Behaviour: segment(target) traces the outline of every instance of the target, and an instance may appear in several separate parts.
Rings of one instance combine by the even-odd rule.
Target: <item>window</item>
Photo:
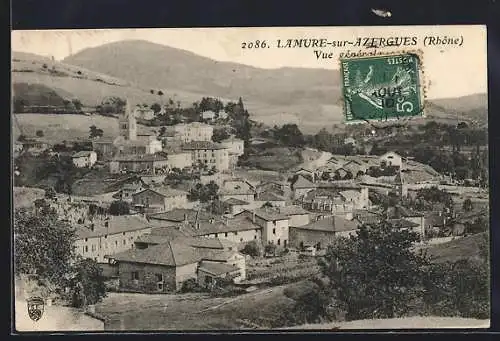
[[[118,241],[115,241],[115,247],[119,246],[118,245]]]
[[[155,274],[157,285],[157,290],[159,291],[163,291],[163,274],[159,273]]]
[[[122,236],[125,236],[125,232],[121,233],[124,235]]]
[[[276,230],[277,229],[273,228],[273,231],[272,231],[274,235],[276,234]]]
[[[219,237],[218,236],[217,232],[215,235],[215,238]]]
[[[85,248],[85,252],[88,252],[88,246],[86,244]]]
[[[235,231],[234,234],[236,236],[239,234],[237,233],[239,232]]]
[[[254,238],[255,241],[257,239],[257,235],[255,235]]]
[[[96,249],[96,248],[95,244],[92,244],[92,251],[95,251]]]
[[[243,242],[243,238],[240,238],[240,242]]]
[[[281,242],[279,238],[277,241],[277,245],[281,245]]]
[[[123,245],[126,245],[126,239],[123,240]]]
[[[83,245],[82,249],[82,253],[86,252],[85,251],[85,247]]]
[[[131,271],[131,276],[132,280],[139,280],[139,275],[138,271],[133,271],[132,273]]]
[[[105,235],[104,238],[107,239],[107,235]]]
[[[226,231],[225,236],[226,237],[228,237],[228,233]]]
[[[85,242],[89,241],[88,240],[88,238],[85,238]]]

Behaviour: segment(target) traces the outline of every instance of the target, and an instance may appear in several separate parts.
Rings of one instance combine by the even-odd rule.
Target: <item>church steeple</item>
[[[125,109],[124,113],[120,116],[119,121],[119,125],[120,135],[124,137],[127,140],[137,140],[137,126],[136,122],[135,113],[131,110],[130,103],[127,98],[125,101]]]

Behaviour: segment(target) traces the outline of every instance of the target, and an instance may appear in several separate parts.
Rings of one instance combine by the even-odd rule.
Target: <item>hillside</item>
[[[150,104],[171,98],[185,107],[205,96],[214,96],[226,101],[242,97],[253,119],[271,126],[286,123],[297,123],[304,133],[314,133],[323,128],[331,129],[333,125],[343,122],[343,113],[339,73],[335,70],[290,68],[264,69],[228,62],[220,62],[186,51],[145,41],[130,40],[106,44],[98,47],[85,49],[59,62],[48,61],[45,57],[13,52],[13,83],[42,84],[52,89],[63,98],[78,97],[86,107],[97,105],[107,96],[127,97],[133,104],[140,103]],[[482,94],[458,98],[437,100],[427,103],[426,112],[430,119],[456,124],[458,112],[459,119],[466,121],[470,118],[486,120],[487,95]],[[161,89],[165,95],[161,98],[156,93]]]

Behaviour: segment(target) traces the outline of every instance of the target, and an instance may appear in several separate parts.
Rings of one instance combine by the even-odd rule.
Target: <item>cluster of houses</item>
[[[361,156],[347,157],[334,156],[323,166],[313,170],[300,168],[291,182],[287,180],[251,182],[228,174],[244,151],[243,141],[232,137],[219,143],[212,142],[213,126],[198,122],[167,127],[160,141],[155,135],[137,134],[136,112],[132,112],[127,102],[125,113],[119,117],[119,136],[112,140],[101,138],[92,141],[93,150],[77,152],[72,156],[76,167],[92,167],[98,159],[107,160],[111,174],[128,173],[111,200],[119,199],[130,203],[132,215],[110,216],[105,209],[89,215],[87,203],[54,203],[60,216],[64,216],[76,229],[77,239],[75,243],[77,253],[84,257],[93,259],[101,265],[105,275],[119,279],[122,289],[146,292],[172,292],[180,289],[187,280],[196,281],[200,286],[210,287],[221,281],[246,282],[246,258],[240,251],[250,242],[275,245],[279,248],[289,248],[322,250],[336,238],[354,234],[362,224],[375,224],[383,219],[388,220],[401,228],[415,230],[424,240],[426,230],[446,222],[435,215],[428,219],[422,214],[398,206],[390,208],[383,216],[370,199],[370,192],[407,194],[406,180],[419,165],[392,152],[376,157]],[[216,182],[219,186],[216,200],[202,209],[200,204],[189,199],[188,192],[165,185],[166,173],[175,168],[183,170],[200,164],[215,171],[205,179],[201,178],[200,183]],[[394,176],[375,179],[365,174],[373,166],[392,167],[398,170]],[[208,121],[221,116],[215,114],[204,117]],[[331,178],[323,174],[335,174]]]
[[[233,137],[218,143],[212,142],[213,126],[208,124],[197,122],[187,124],[183,123],[167,127],[160,141],[154,134],[137,134],[136,113],[132,112],[127,104],[125,112],[119,119],[119,127],[120,135],[115,139],[100,138],[92,141],[93,149],[105,160],[109,160],[109,169],[112,174],[130,172],[161,173],[175,168],[182,169],[201,164],[208,169],[213,169],[219,172],[224,172],[234,168],[238,159],[244,152],[244,141]]]

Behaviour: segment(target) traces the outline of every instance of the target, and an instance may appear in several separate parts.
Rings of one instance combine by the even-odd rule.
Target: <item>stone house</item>
[[[307,193],[312,190],[316,188],[316,185],[312,182],[306,178],[301,175],[299,175],[296,181],[292,184],[292,188],[294,195],[294,199],[297,199],[302,197]]]
[[[248,182],[244,180],[240,179],[233,179],[224,181],[219,192],[219,197],[221,201],[225,201],[231,198],[236,199],[250,203],[254,202],[255,196],[255,191],[252,185]]]
[[[165,211],[168,211],[175,208],[184,208],[188,205],[187,192],[167,187],[155,187],[145,189],[132,195],[132,202],[135,207],[139,207],[150,213]]]
[[[96,163],[97,159],[97,153],[93,151],[80,151],[72,155],[72,161],[75,166],[79,168],[89,168],[93,166]]]
[[[313,246],[317,249],[325,248],[335,240],[335,238],[342,236],[345,237],[357,232],[358,226],[357,222],[352,219],[352,215],[347,215],[346,217],[334,215],[335,216],[324,217],[318,216],[315,221],[303,226],[290,227],[290,244],[294,247],[302,249],[308,246]]]

